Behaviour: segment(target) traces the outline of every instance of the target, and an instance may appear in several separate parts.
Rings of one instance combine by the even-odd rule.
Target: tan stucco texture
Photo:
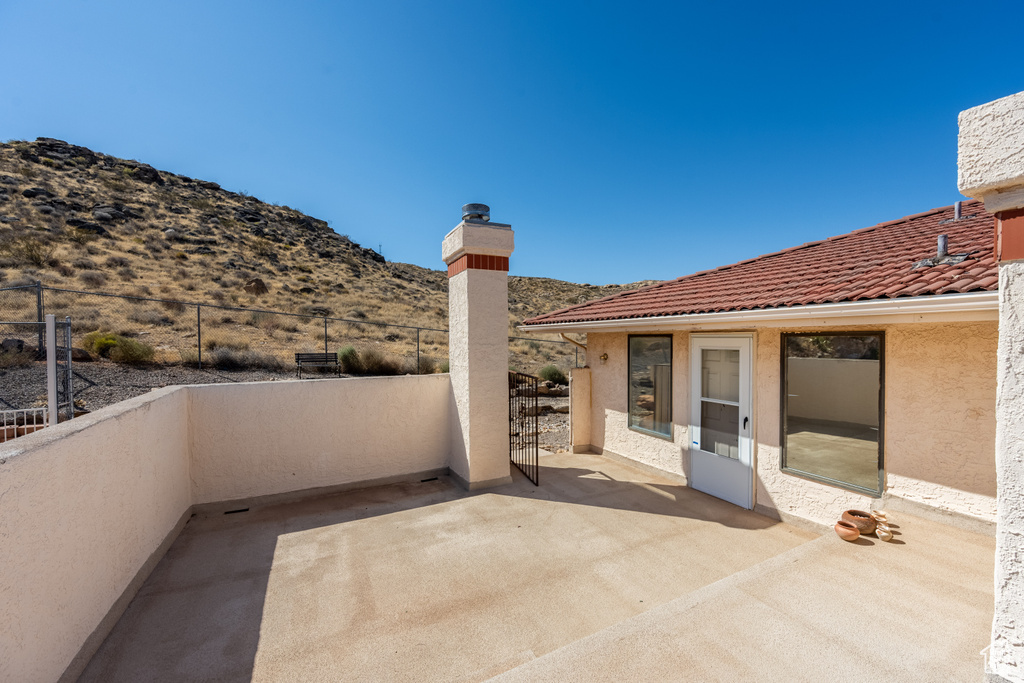
[[[780,341],[782,332],[884,331],[885,335],[885,379],[884,452],[886,476],[885,496],[896,505],[903,501],[989,524],[995,519],[995,470],[994,455],[997,324],[993,322],[950,322],[834,328],[762,328],[754,332],[755,500],[759,508],[830,526],[844,509],[878,507],[871,497],[780,471]],[[685,477],[689,470],[689,332],[675,331],[673,336],[673,439],[666,440],[627,428],[627,335],[623,333],[593,333],[588,336],[588,356],[591,366],[591,419],[590,444],[596,452],[608,451]],[[598,360],[603,352],[609,354],[606,362]]]

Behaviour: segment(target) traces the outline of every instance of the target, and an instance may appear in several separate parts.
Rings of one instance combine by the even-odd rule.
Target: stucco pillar
[[[591,411],[592,407],[591,394],[592,375],[590,367],[571,369],[569,382],[570,404],[570,421],[571,449],[573,453],[586,453],[591,451]]]
[[[514,248],[514,237],[510,225],[489,222],[489,207],[481,204],[468,204],[463,207],[463,220],[443,239],[442,258],[448,266],[449,288],[449,367],[452,387],[453,413],[450,471],[465,487],[472,490],[510,482],[508,384],[508,309],[507,276],[509,258]]]
[[[958,182],[961,193],[985,201],[986,209],[995,214],[996,247],[995,256],[999,264],[999,326],[996,413],[997,524],[995,570],[995,608],[986,671],[989,681],[1024,682],[1024,92],[961,112],[959,119]]]

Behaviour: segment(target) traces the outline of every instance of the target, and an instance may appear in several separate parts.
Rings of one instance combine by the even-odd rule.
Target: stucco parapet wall
[[[965,195],[985,201],[987,211],[995,212],[1024,206],[1024,91],[963,111],[959,116],[958,161],[958,188]]]
[[[30,454],[92,427],[102,422],[120,418],[126,414],[145,407],[175,392],[188,390],[183,386],[169,386],[152,390],[148,393],[113,404],[67,421],[0,444],[0,465],[8,463],[10,459]]]
[[[442,257],[446,264],[450,264],[465,254],[477,254],[504,257],[509,257],[514,249],[514,235],[510,225],[504,224],[479,221],[463,221],[447,234],[442,243]]]

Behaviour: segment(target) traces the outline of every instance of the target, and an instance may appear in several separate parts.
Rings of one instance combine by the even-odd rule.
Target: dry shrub
[[[363,367],[363,374],[378,376],[403,374],[403,369],[400,363],[394,359],[389,357],[377,349],[370,348],[365,350],[360,354]]]
[[[34,351],[23,350],[23,351],[0,352],[0,368],[9,368],[29,365],[36,359],[36,355]]]
[[[249,350],[239,351],[228,348],[218,348],[203,358],[203,362],[219,370],[263,369],[277,372],[284,370],[284,365],[280,359],[273,355],[260,353]]]
[[[72,262],[72,266],[80,270],[94,270],[97,268],[97,264],[91,259],[83,257],[75,260]]]
[[[155,354],[154,348],[144,343],[121,335],[106,332],[96,331],[85,335],[82,341],[84,348],[113,361],[126,364],[140,364],[152,362]]]
[[[2,250],[20,263],[43,268],[53,258],[56,248],[54,244],[29,235],[25,235],[14,238],[2,246]]]
[[[205,348],[212,351],[218,349],[227,349],[235,351],[247,351],[250,347],[249,342],[245,340],[231,339],[220,336],[213,336],[204,340],[203,344]]]
[[[105,284],[107,280],[106,275],[100,271],[92,270],[86,270],[77,275],[83,284],[89,287],[99,287]]]
[[[163,326],[172,324],[174,319],[159,310],[149,309],[148,310],[134,311],[128,315],[129,320],[143,324]]]

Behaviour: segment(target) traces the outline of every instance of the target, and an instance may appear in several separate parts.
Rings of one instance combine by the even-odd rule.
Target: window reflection
[[[827,479],[842,484],[879,493],[881,411],[880,404],[882,338],[880,334],[848,335],[785,335],[784,466],[783,468]]]
[[[668,436],[671,436],[671,390],[672,374],[671,365],[672,345],[670,336],[630,336],[629,341],[629,426]]]

